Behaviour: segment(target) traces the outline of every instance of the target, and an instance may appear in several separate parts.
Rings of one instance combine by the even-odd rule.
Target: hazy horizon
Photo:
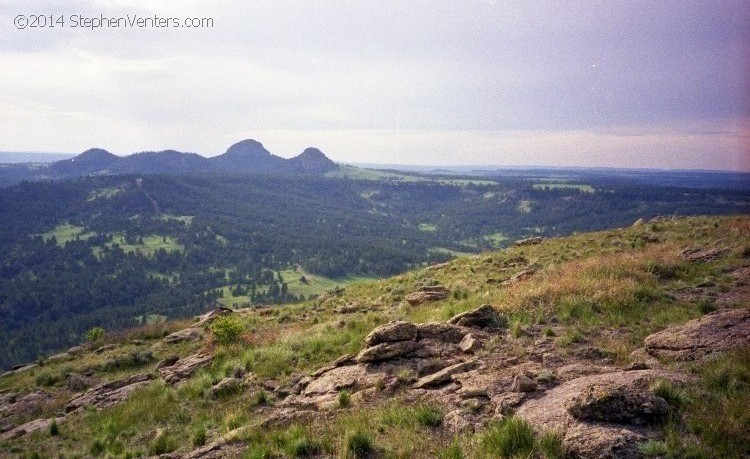
[[[453,166],[608,167],[615,168],[750,171],[750,9],[743,0],[654,3],[645,1],[596,3],[461,1],[371,3],[264,1],[251,2],[147,1],[114,2],[83,0],[68,2],[11,0],[0,5],[0,81],[1,151],[80,152],[97,145],[119,155],[171,149],[215,157],[236,141],[254,137],[275,154],[286,158],[315,145],[336,162]],[[160,26],[159,20],[201,20],[201,27]],[[30,27],[31,13],[51,18],[44,27]],[[128,25],[132,19],[144,19],[144,27]]]

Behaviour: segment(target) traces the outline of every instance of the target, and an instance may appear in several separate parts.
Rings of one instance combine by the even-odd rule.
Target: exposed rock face
[[[687,260],[693,262],[707,262],[715,260],[723,256],[729,252],[729,249],[707,248],[693,248],[689,249],[682,250],[682,256]]]
[[[447,323],[465,327],[476,328],[481,329],[496,330],[507,326],[507,319],[499,314],[491,305],[485,304],[476,309],[459,314],[450,319]]]
[[[211,387],[211,393],[213,397],[221,397],[225,395],[232,394],[240,391],[242,387],[242,380],[237,378],[232,377],[228,377],[223,379],[219,382]]]
[[[682,377],[674,373],[657,370],[639,370],[641,371],[614,372],[577,378],[546,391],[542,397],[526,401],[516,410],[516,415],[526,420],[541,431],[553,430],[561,434],[566,449],[573,457],[594,458],[606,457],[617,458],[638,458],[637,444],[657,433],[644,424],[661,416],[666,402],[650,393],[649,386],[657,379],[684,381]],[[611,398],[608,394],[618,394]],[[609,422],[601,422],[604,418]]]
[[[528,279],[534,275],[535,271],[532,269],[528,269],[520,272],[514,275],[510,278],[502,282],[501,285],[508,286]]]
[[[525,375],[518,375],[514,377],[512,388],[513,392],[522,392],[524,393],[529,392],[533,392],[538,388],[538,383],[534,380]]]
[[[356,359],[357,363],[363,363],[383,361],[398,358],[406,357],[420,349],[420,344],[414,341],[397,341],[395,342],[385,342],[366,348],[360,352]]]
[[[518,240],[514,241],[514,246],[524,246],[540,244],[543,240],[543,238],[541,237],[530,237],[530,238]]]
[[[482,345],[480,341],[475,338],[473,334],[466,334],[462,340],[459,344],[459,348],[466,353],[471,353],[475,352],[480,349]]]
[[[228,315],[234,312],[231,308],[221,307],[210,311],[197,317],[197,321],[195,325],[196,326],[212,322],[216,318],[224,315]]]
[[[692,320],[681,326],[674,327],[652,334],[645,339],[646,351],[651,355],[662,358],[683,361],[697,360],[711,354],[743,347],[750,346],[750,309],[733,309],[714,312],[697,319]]]
[[[78,395],[69,401],[65,408],[66,413],[76,410],[82,407],[86,407],[90,406],[103,408],[113,405],[122,401],[130,395],[134,390],[147,384],[154,377],[149,374],[138,374],[120,380],[103,383],[88,390],[84,393]]]
[[[627,385],[611,388],[602,388],[592,384],[588,389],[569,400],[566,404],[566,408],[571,415],[578,419],[590,421],[601,421],[632,425],[655,424],[666,418],[671,410],[668,404],[663,398],[656,396],[643,387],[635,388]]]
[[[20,437],[27,434],[41,430],[49,429],[49,428],[52,423],[53,419],[38,419],[25,423],[6,432],[0,434],[0,441],[5,441],[11,439]],[[55,419],[58,424],[64,421],[64,417]]]
[[[448,298],[450,294],[450,290],[443,286],[425,286],[420,288],[419,291],[412,293],[406,296],[405,299],[410,305],[418,305],[425,302],[436,301]]]
[[[169,367],[175,364],[179,359],[180,358],[176,355],[169,355],[157,363],[155,367],[156,370],[159,370],[163,368]]]
[[[32,416],[38,416],[45,408],[54,401],[54,396],[48,392],[41,389],[24,395],[8,393],[0,395],[0,433],[10,429],[15,425],[12,419],[22,417],[27,419]]]
[[[449,381],[454,374],[464,373],[478,367],[480,363],[476,360],[471,360],[469,361],[463,362],[450,366],[430,375],[423,377],[416,382],[413,387],[417,389],[441,385]]]
[[[417,324],[418,334],[418,339],[431,339],[451,343],[460,343],[464,338],[467,332],[464,328],[454,325],[438,322],[431,322],[427,323]]]
[[[85,390],[93,386],[100,384],[101,382],[100,378],[94,376],[90,376],[74,373],[68,373],[65,378],[67,388],[72,391],[77,392]]]
[[[381,326],[374,329],[365,339],[365,343],[369,346],[373,346],[382,343],[412,340],[417,339],[418,330],[416,325],[412,323],[404,321],[396,321]]]
[[[201,354],[197,354],[181,359],[172,365],[167,367],[161,368],[159,372],[161,376],[167,384],[176,384],[183,380],[191,377],[197,369],[210,363],[213,357],[209,355]]]
[[[185,341],[195,341],[199,340],[203,338],[203,333],[199,329],[190,327],[173,333],[165,337],[163,341],[166,343],[171,344],[179,343]]]

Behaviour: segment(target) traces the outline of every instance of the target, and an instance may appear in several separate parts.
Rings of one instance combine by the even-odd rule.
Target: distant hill
[[[36,163],[49,163],[70,158],[76,155],[75,154],[48,152],[20,152],[0,151],[0,164]]]
[[[139,174],[233,173],[261,173],[279,175],[299,174],[308,175],[322,175],[339,167],[317,148],[308,148],[295,158],[287,159],[271,154],[259,141],[247,139],[230,146],[223,155],[207,158],[194,153],[181,152],[173,150],[141,152],[122,157],[113,154],[101,148],[92,148],[72,158],[59,160],[47,165],[25,163],[9,164],[0,169],[0,186],[7,186],[24,180],[61,179],[95,175]]]

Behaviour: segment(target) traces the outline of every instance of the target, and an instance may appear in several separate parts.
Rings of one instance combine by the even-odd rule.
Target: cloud
[[[704,164],[697,155],[735,157],[748,152],[746,121],[750,116],[750,13],[742,0],[700,1],[675,4],[640,1],[562,4],[558,2],[402,1],[367,2],[315,1],[114,2],[72,1],[5,2],[0,8],[0,19],[6,28],[0,40],[0,103],[4,116],[0,149],[80,151],[92,145],[110,146],[123,153],[143,149],[176,148],[207,153],[219,152],[248,132],[281,133],[293,139],[329,131],[343,161],[370,152],[367,162],[391,161],[384,151],[394,148],[394,134],[418,161],[450,161],[452,157],[427,154],[450,144],[455,156],[459,137],[475,163],[490,164],[502,149],[534,151],[533,155],[510,154],[511,160],[591,162],[640,165],[669,163]],[[31,12],[58,14],[212,17],[215,27],[205,29],[15,30],[10,27],[14,16]],[[721,132],[722,142],[703,141],[706,128]],[[610,148],[619,155],[588,155],[596,146]],[[673,153],[678,146],[690,156]],[[368,148],[371,141],[385,148]]]

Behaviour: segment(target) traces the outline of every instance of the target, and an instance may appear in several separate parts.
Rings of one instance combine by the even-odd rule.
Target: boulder
[[[211,393],[214,398],[216,398],[236,393],[240,391],[242,387],[242,380],[237,378],[232,377],[228,377],[223,379],[219,382],[211,387]]]
[[[480,365],[476,359],[456,364],[443,369],[435,373],[422,377],[412,386],[417,389],[432,387],[441,385],[451,380],[451,377],[456,374],[467,372],[476,368]]]
[[[450,290],[443,286],[437,285],[439,286],[426,286],[422,287],[417,291],[406,296],[405,299],[410,305],[418,305],[427,302],[442,300],[447,298],[450,294]]]
[[[464,327],[496,330],[507,326],[507,319],[499,314],[491,305],[485,304],[476,309],[459,314],[448,320],[448,323]]]
[[[208,365],[211,361],[213,357],[212,356],[199,353],[179,360],[171,366],[162,368],[159,371],[161,376],[167,384],[176,384],[193,376],[194,373],[201,367]]]
[[[83,407],[97,407],[102,408],[111,406],[124,400],[136,389],[149,383],[154,377],[149,374],[138,374],[129,377],[114,381],[104,383],[91,388],[85,392],[76,396],[68,402],[64,409],[66,413],[76,410]]]
[[[515,392],[521,392],[525,393],[529,392],[533,392],[538,388],[538,383],[534,380],[525,375],[521,374],[514,377],[512,386],[511,390]]]
[[[670,406],[664,399],[653,394],[645,387],[638,387],[641,385],[624,385],[612,387],[604,387],[593,384],[586,389],[566,402],[565,406],[568,412],[574,417],[581,420],[610,422],[629,425],[656,424],[666,419],[670,412]]]
[[[522,404],[515,412],[516,416],[532,424],[537,431],[556,431],[561,435],[566,452],[572,457],[593,458],[633,458],[640,457],[637,450],[638,444],[659,434],[659,429],[646,424],[633,424],[652,418],[655,413],[653,406],[642,406],[637,403],[613,404],[627,409],[627,415],[614,413],[607,415],[594,408],[609,405],[593,401],[597,394],[619,393],[628,395],[629,400],[646,400],[651,397],[649,388],[654,381],[662,379],[684,382],[685,377],[675,373],[659,370],[637,370],[624,372],[620,371],[581,377],[563,383]],[[603,422],[595,418],[610,416],[611,422]],[[586,394],[593,394],[592,403],[585,403],[588,399]],[[591,406],[580,412],[577,407]]]
[[[450,343],[460,343],[468,331],[458,326],[440,322],[428,322],[430,323],[417,324],[418,335],[418,339],[433,339],[439,341]]]
[[[459,347],[463,352],[468,353],[474,353],[480,349],[482,345],[480,341],[474,337],[471,333],[464,336],[463,340],[459,343]]]
[[[396,342],[385,342],[366,348],[360,352],[356,359],[357,363],[368,363],[388,360],[405,357],[415,352],[421,348],[420,344],[414,341],[398,341]]]
[[[376,328],[365,337],[365,341],[368,346],[372,346],[383,343],[413,340],[417,339],[417,326],[411,322],[401,321],[397,321],[395,322],[391,322]]]
[[[536,272],[532,269],[527,269],[517,273],[510,278],[502,282],[501,285],[506,286],[512,285],[530,278]]]
[[[681,326],[672,327],[648,336],[644,341],[647,353],[656,357],[682,361],[689,361],[698,360],[708,355],[744,347],[750,346],[750,309],[744,308],[717,311],[706,315],[700,318],[692,320]]]
[[[198,328],[190,328],[184,329],[173,333],[167,336],[163,340],[164,342],[170,344],[174,344],[186,341],[195,341],[199,340],[203,338],[203,334]]]
[[[176,355],[169,355],[163,359],[158,362],[155,367],[156,370],[159,370],[163,368],[169,367],[175,364],[179,359],[180,358]]]

